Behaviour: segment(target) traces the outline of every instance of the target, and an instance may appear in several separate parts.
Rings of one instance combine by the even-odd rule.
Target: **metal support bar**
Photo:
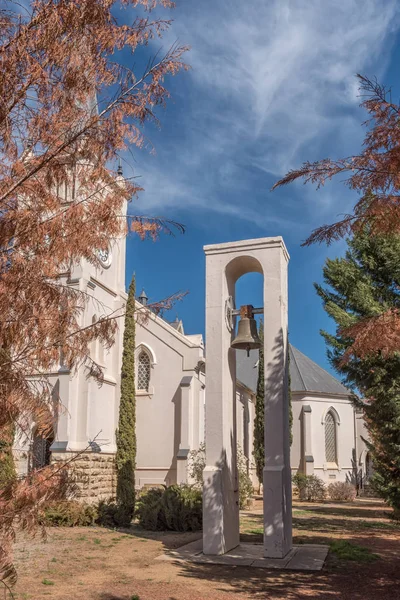
[[[253,314],[263,314],[264,310],[262,307],[260,308],[253,308],[253,311],[252,309]],[[240,314],[240,309],[232,309],[231,311],[231,315],[234,316],[239,316]]]

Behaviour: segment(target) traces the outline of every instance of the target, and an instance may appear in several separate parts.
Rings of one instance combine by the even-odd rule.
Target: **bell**
[[[240,309],[240,320],[238,324],[238,331],[237,335],[230,346],[235,349],[242,349],[247,351],[247,355],[248,357],[251,349],[258,349],[262,347],[262,343],[258,335],[256,322],[253,316],[253,305],[243,305]]]

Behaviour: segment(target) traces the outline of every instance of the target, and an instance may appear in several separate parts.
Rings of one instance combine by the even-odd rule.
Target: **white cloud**
[[[359,103],[355,74],[359,72],[382,76],[390,55],[390,34],[400,25],[395,0],[255,0],[193,1],[177,4],[172,28],[164,42],[166,46],[177,39],[193,47],[187,58],[192,67],[181,98],[177,89],[176,102],[181,111],[178,130],[169,137],[164,131],[157,146],[157,158],[137,159],[146,192],[143,198],[149,208],[201,208],[244,218],[257,224],[289,227],[297,222],[286,218],[294,197],[304,196],[303,220],[312,226],[318,195],[303,192],[304,188],[291,188],[278,205],[270,200],[262,206],[258,187],[265,174],[265,194],[271,181],[305,160],[331,155],[345,155],[359,148],[362,137],[361,121],[364,115],[355,109]],[[349,196],[325,193],[319,212],[329,219],[349,206]]]

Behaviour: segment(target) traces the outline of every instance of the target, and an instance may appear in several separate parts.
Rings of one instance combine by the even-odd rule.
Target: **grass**
[[[367,521],[362,520],[357,522],[358,525],[363,528],[373,528],[384,529],[395,530],[400,528],[400,523],[393,522],[389,522]]]
[[[368,548],[351,543],[345,540],[338,540],[330,543],[330,551],[332,552],[341,560],[347,561],[364,562],[364,563],[373,562],[379,559],[379,555],[372,553]]]
[[[300,516],[309,516],[313,514],[316,516],[314,512],[311,510],[303,509],[297,510],[299,509],[294,509],[293,511],[293,515]]]
[[[135,594],[136,595],[132,595],[130,599],[131,600],[140,600],[140,599],[139,595]]]
[[[101,544],[101,540],[98,538],[94,538],[93,541],[94,544],[99,545]]]
[[[264,532],[263,528],[255,528],[257,529],[246,530],[246,533],[251,534],[257,535],[259,534],[263,534]]]
[[[42,580],[42,584],[44,585],[51,586],[55,585],[55,582],[51,580],[45,578]]]

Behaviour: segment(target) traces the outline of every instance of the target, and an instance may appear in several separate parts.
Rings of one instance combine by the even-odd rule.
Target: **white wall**
[[[184,336],[160,318],[150,315],[148,319],[138,324],[136,330],[136,357],[142,346],[153,356],[149,393],[136,391],[136,424],[137,446],[136,483],[138,487],[151,484],[172,484],[177,482],[177,456],[179,451],[197,449],[204,436],[204,385],[197,369],[199,362],[203,360],[204,351],[201,337]],[[181,387],[182,380],[186,377],[190,379],[190,385]],[[186,461],[178,466],[185,469]]]
[[[293,443],[291,449],[291,466],[293,473],[302,468],[302,458],[305,451],[305,442],[302,431],[303,407],[308,405],[311,409],[310,420],[310,437],[311,453],[314,459],[314,473],[327,483],[334,481],[354,481],[355,429],[354,409],[348,398],[344,396],[325,396],[320,394],[301,393],[297,392],[292,394],[293,426]],[[325,416],[329,409],[336,411],[337,419],[336,431],[337,435],[337,462],[335,466],[326,462],[325,453]]]
[[[253,455],[254,433],[255,403],[255,398],[254,393],[237,381],[236,392],[236,408],[237,430],[237,442],[243,451],[248,463],[248,471],[255,488],[259,487],[258,479],[256,475],[255,466]]]

